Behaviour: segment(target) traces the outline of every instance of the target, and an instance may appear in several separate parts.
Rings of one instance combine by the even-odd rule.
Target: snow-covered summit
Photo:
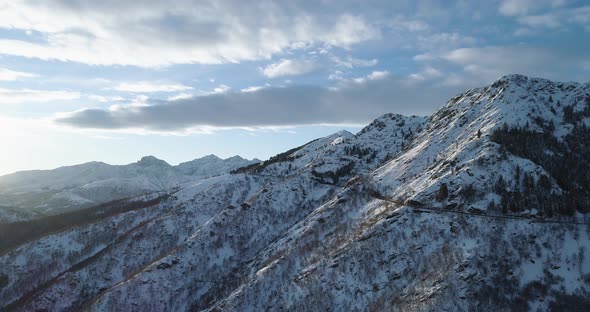
[[[266,161],[237,170],[237,172],[243,172],[274,176],[304,175],[326,183],[345,183],[346,179],[358,175],[367,173],[371,170],[376,168],[384,161],[400,153],[413,135],[421,130],[427,118],[414,116],[408,117],[395,114],[385,114],[375,120],[356,134],[343,130],[322,138],[314,140],[306,144],[275,156]]]
[[[546,79],[532,78],[521,75],[509,75],[499,79],[489,86],[470,90],[454,97],[443,107],[430,117],[423,131],[415,135],[407,151],[375,172],[381,188],[392,197],[418,200],[433,205],[474,207],[483,210],[491,206],[500,206],[503,192],[492,187],[500,180],[506,183],[508,192],[520,192],[523,176],[532,177],[534,183],[547,178],[552,186],[548,186],[550,193],[560,194],[563,188],[552,170],[556,165],[543,163],[539,156],[510,153],[510,147],[501,143],[502,132],[519,131],[522,137],[540,135],[539,144],[553,144],[545,147],[548,153],[559,153],[567,147],[551,147],[556,144],[566,144],[575,137],[585,137],[579,132],[590,125],[590,84],[552,82]],[[435,197],[443,183],[449,190],[449,196],[436,202]],[[465,200],[465,192],[469,193],[470,200]],[[548,143],[553,137],[557,143]],[[515,177],[515,172],[522,173]],[[533,209],[538,213],[541,209]],[[476,194],[471,196],[474,189]]]
[[[232,170],[255,162],[236,156],[226,159],[222,159],[214,155],[209,155],[192,161],[173,166],[164,161],[153,156],[142,157],[139,161],[126,165],[109,165],[102,162],[91,162],[79,165],[58,168],[54,170],[40,170],[20,172],[0,177],[0,206],[5,206],[16,211],[21,210],[23,214],[57,213],[73,209],[87,207],[122,198],[130,197],[152,192],[167,190],[186,182],[204,178],[228,173]]]
[[[171,167],[168,163],[163,160],[157,158],[153,156],[144,156],[136,163],[137,165],[145,167]]]

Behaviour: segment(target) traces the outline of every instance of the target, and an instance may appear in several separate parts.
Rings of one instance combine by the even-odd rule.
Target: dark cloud
[[[428,115],[463,88],[414,82],[394,77],[380,77],[381,79],[366,78],[361,80],[344,82],[337,88],[329,88],[310,86],[295,86],[266,88],[253,92],[232,92],[202,96],[173,101],[153,101],[148,106],[125,106],[113,110],[87,109],[71,113],[55,120],[59,123],[81,128],[115,129],[138,128],[159,131],[173,131],[202,126],[227,127],[283,126],[292,125],[365,123],[382,114],[390,112],[405,114]]]

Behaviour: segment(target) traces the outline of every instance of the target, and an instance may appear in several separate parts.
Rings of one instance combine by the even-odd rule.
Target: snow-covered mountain
[[[210,155],[174,166],[152,156],[147,156],[135,163],[120,166],[110,165],[100,162],[93,162],[50,170],[38,170],[18,172],[0,177],[0,206],[6,206],[0,208],[0,220],[22,220],[49,214],[61,213],[72,209],[88,207],[123,198],[131,197],[146,193],[167,190],[186,182],[199,179],[227,173],[236,168],[259,162],[255,160],[250,161],[237,156],[226,159],[221,159],[214,155]]]
[[[0,306],[7,310],[174,311],[392,311],[459,311],[590,310],[590,221],[587,214],[590,208],[590,84],[562,83],[510,74],[486,87],[470,90],[455,97],[429,118],[385,114],[358,133],[338,132],[258,163],[234,169],[231,174],[189,181],[159,197],[133,199],[120,213],[38,237],[0,256]],[[194,166],[180,165],[176,169],[192,175]]]
[[[367,173],[400,152],[408,142],[413,133],[420,131],[427,118],[414,116],[408,117],[392,114],[387,114],[378,118],[355,135],[345,131],[341,131],[326,137],[318,139],[273,157],[266,161],[254,164],[250,166],[236,170],[235,173],[246,173],[262,175],[287,177],[293,175],[310,177],[323,183],[336,184],[356,175]]]

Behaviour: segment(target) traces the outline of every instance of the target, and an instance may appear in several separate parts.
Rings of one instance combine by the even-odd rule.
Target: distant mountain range
[[[144,157],[138,162],[126,165],[109,165],[102,162],[91,162],[79,165],[64,167],[53,170],[38,170],[18,172],[10,175],[0,176],[0,221],[11,221],[24,220],[41,216],[61,213],[75,209],[89,207],[119,199],[137,196],[143,194],[155,192],[166,191],[187,182],[222,174],[226,174],[234,169],[254,163],[261,162],[257,159],[250,161],[237,156],[222,159],[214,155],[209,155],[204,157],[172,166],[164,161],[151,156]]]
[[[174,167],[150,156],[126,167],[93,163],[47,171],[25,172],[0,178],[2,205],[31,208],[38,213],[58,213],[56,199],[66,198],[74,206],[89,201],[102,205],[29,221],[5,224],[0,240],[0,306],[7,310],[24,311],[44,309],[52,311],[281,311],[585,311],[590,310],[590,174],[590,84],[564,83],[510,74],[485,87],[472,89],[454,97],[430,117],[385,114],[356,134],[342,131],[277,155],[265,161],[202,159]],[[104,203],[107,199],[124,198],[118,202]]]

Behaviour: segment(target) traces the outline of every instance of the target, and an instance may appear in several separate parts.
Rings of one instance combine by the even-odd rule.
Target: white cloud
[[[212,92],[212,94],[221,94],[229,92],[231,89],[232,88],[224,84],[220,84],[219,86],[214,88]]]
[[[108,98],[104,96],[91,94],[91,95],[86,96],[91,100],[103,103],[108,102],[109,100]]]
[[[344,79],[344,73],[341,71],[337,70],[333,72],[328,76],[329,81],[330,80],[340,80]]]
[[[390,73],[389,72],[385,70],[386,71],[374,71],[370,73],[367,77],[367,79],[372,80],[379,80],[384,79],[390,75]]]
[[[168,101],[173,101],[177,100],[186,99],[193,97],[195,95],[188,93],[181,93],[174,95],[167,98]]]
[[[454,50],[443,56],[443,59],[461,66],[465,72],[478,76],[480,80],[492,80],[506,74],[516,72],[522,72],[523,67],[529,67],[531,63],[534,64],[538,61],[534,59],[545,57],[533,49],[520,48],[490,47],[482,48],[466,48]]]
[[[499,8],[499,12],[504,15],[509,16],[526,15],[533,12],[546,8],[554,8],[562,6],[567,2],[564,0],[503,0],[500,4]]]
[[[409,78],[416,81],[423,81],[428,79],[439,78],[443,76],[443,73],[439,70],[433,67],[427,66],[420,71],[409,75]]]
[[[105,1],[79,0],[74,3],[63,0],[49,2],[23,1],[5,2],[0,13],[0,28],[38,31],[44,36],[45,42],[35,42],[11,39],[0,39],[0,53],[50,60],[70,61],[100,65],[133,65],[145,67],[154,67],[190,63],[215,64],[251,60],[268,59],[289,49],[298,49],[314,45],[326,45],[345,48],[380,36],[380,30],[361,16],[353,15],[341,10],[327,14],[305,3],[263,2],[252,5],[243,1],[234,0],[214,1],[189,1],[177,0],[168,2],[150,1]]]
[[[121,102],[126,101],[126,99],[120,96],[106,96],[94,94],[85,94],[86,97],[91,100],[94,101],[102,103],[113,102]]]
[[[220,94],[222,94],[230,92],[233,89],[229,86],[224,84],[221,84],[216,87],[215,86],[212,90],[208,91],[199,90],[199,95],[202,96]]]
[[[0,88],[0,103],[9,104],[16,104],[32,102],[46,102],[62,100],[72,100],[79,99],[81,95],[78,92],[64,91],[36,90],[28,89],[8,89]]]
[[[255,92],[260,90],[264,88],[270,87],[270,85],[268,84],[263,85],[265,86],[252,86],[245,88],[241,89],[240,92],[246,92],[244,93],[251,92]]]
[[[557,80],[573,80],[578,79],[582,80],[587,79],[587,73],[579,72],[579,64],[585,60],[587,60],[587,56],[575,54],[566,55],[559,51],[544,48],[524,46],[491,46],[489,47],[456,49],[441,56],[441,59],[460,66],[463,70],[473,82],[478,83],[488,82],[507,74],[518,73],[533,76]],[[573,75],[577,72],[577,76]]]
[[[263,75],[269,78],[274,78],[284,76],[289,76],[306,74],[311,72],[317,69],[318,65],[314,61],[308,60],[299,60],[283,59],[278,62],[270,64],[264,68],[262,70]]]
[[[25,72],[15,71],[5,68],[0,68],[0,81],[14,81],[19,80],[23,78],[30,78],[39,76],[37,74]]]
[[[383,80],[387,78],[391,75],[389,71],[385,70],[383,71],[374,71],[368,74],[367,76],[355,78],[350,80],[342,79],[340,79],[341,82],[340,87],[345,86],[352,82],[359,84],[364,84],[368,82],[373,81]],[[334,88],[337,89],[339,88]]]
[[[126,82],[120,83],[111,89],[118,91],[138,93],[163,92],[173,92],[184,91],[193,89],[192,87],[180,84],[173,84],[156,82],[144,81],[138,82]]]
[[[517,36],[529,35],[537,33],[533,29],[555,29],[562,28],[568,25],[578,25],[582,27],[587,27],[590,22],[590,6],[566,7],[566,0],[505,0],[500,5],[499,10],[502,14],[515,17],[517,22],[525,27],[518,29],[513,33]]]
[[[561,9],[553,10],[550,12],[544,14],[534,15],[526,15],[517,17],[517,21],[521,24],[527,27],[537,29],[556,29],[569,24],[572,25],[579,25],[583,27],[586,27],[590,25],[590,6],[584,6],[584,7]],[[527,34],[526,32],[517,30],[516,34]]]
[[[149,96],[141,94],[136,96],[135,97],[132,101],[133,104],[138,105],[146,105],[147,101],[150,99]]]
[[[347,14],[339,16],[332,30],[321,36],[321,40],[326,43],[335,46],[347,48],[354,44],[372,39],[377,39],[380,35],[379,31],[372,26],[368,24],[360,17]]]
[[[369,67],[374,66],[378,64],[378,60],[376,59],[364,59],[354,58],[350,56],[348,56],[345,58],[341,58],[336,56],[332,56],[330,59],[339,66],[345,67],[351,69],[357,67]]]
[[[535,77],[540,77],[560,81],[586,81],[590,72],[581,65],[589,60],[587,54],[558,47],[554,48],[547,48],[536,46],[523,45],[510,46],[491,46],[455,49],[447,52],[431,53],[415,56],[414,59],[423,69],[408,76],[410,80],[423,83],[437,83],[443,86],[469,88],[485,85],[505,75],[517,73]]]

